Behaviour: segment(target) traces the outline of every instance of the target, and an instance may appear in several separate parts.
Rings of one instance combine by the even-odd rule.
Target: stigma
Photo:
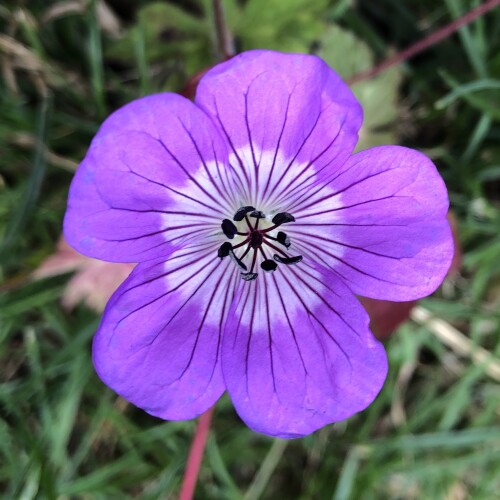
[[[302,256],[291,256],[284,250],[290,248],[291,242],[286,233],[280,230],[276,233],[277,229],[284,224],[294,222],[295,218],[290,213],[282,212],[275,215],[272,219],[270,225],[264,213],[251,206],[243,206],[236,211],[232,220],[224,219],[221,224],[221,228],[225,236],[230,240],[239,239],[239,243],[233,244],[229,241],[224,242],[218,249],[217,254],[221,259],[230,256],[241,270],[241,278],[246,281],[253,281],[258,277],[257,266],[257,261],[260,260],[260,268],[265,272],[272,272],[276,270],[279,264],[289,265],[298,263],[302,260]]]

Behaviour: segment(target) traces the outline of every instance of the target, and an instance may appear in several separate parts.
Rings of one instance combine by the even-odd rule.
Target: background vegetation
[[[90,342],[100,316],[82,304],[71,310],[60,305],[69,273],[34,281],[31,274],[57,247],[68,187],[75,168],[103,118],[118,106],[145,94],[164,90],[179,91],[193,74],[217,62],[210,0],[160,2],[123,0],[20,1],[0,5],[0,278],[2,293],[0,307],[0,489],[6,499],[59,498],[175,498],[196,422],[162,422],[121,401],[96,378],[90,360]],[[498,8],[437,45],[400,66],[353,87],[367,110],[361,147],[390,142],[417,147],[433,158],[447,182],[463,251],[463,264],[435,296],[420,303],[420,308],[387,342],[391,369],[384,391],[369,409],[346,422],[324,428],[311,437],[290,442],[271,439],[251,432],[239,421],[227,396],[218,403],[197,489],[197,498],[264,498],[337,499],[410,498],[497,499],[500,489],[500,342],[500,12]],[[286,51],[317,52],[347,78],[417,40],[481,3],[474,0],[224,0],[227,19],[239,50],[263,47]]]

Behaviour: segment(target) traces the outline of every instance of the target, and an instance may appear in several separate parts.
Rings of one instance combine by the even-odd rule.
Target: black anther
[[[282,224],[295,221],[295,218],[291,214],[286,212],[282,212],[275,215],[272,220],[273,223],[278,226]]]
[[[236,212],[233,218],[234,221],[242,221],[246,215],[250,212],[251,212],[255,211],[255,207],[249,206],[246,206],[239,208]]]
[[[258,275],[257,273],[253,273],[247,272],[249,273],[241,273],[241,276],[243,280],[248,281],[252,281],[256,279]]]
[[[256,210],[253,210],[249,215],[254,218],[262,219],[266,217],[264,213],[260,211]]]
[[[218,257],[222,258],[221,259],[229,255],[232,250],[232,246],[231,243],[227,242],[225,242],[219,247],[218,252]]]
[[[285,246],[287,248],[289,248],[291,244],[290,238],[282,231],[279,231],[277,235],[277,241],[281,244]]]
[[[236,233],[237,233],[237,229],[233,222],[228,219],[224,219],[222,222],[221,226],[222,230],[227,238],[232,239],[233,239]]]
[[[303,257],[301,255],[292,257],[282,257],[276,254],[274,254],[273,258],[279,263],[288,265],[297,263],[301,261],[302,261]]]
[[[260,265],[263,270],[267,272],[271,272],[275,270],[277,268],[277,264],[273,260],[267,259],[266,259]]]

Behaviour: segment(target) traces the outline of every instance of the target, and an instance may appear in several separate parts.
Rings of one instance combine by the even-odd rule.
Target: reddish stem
[[[194,493],[204,452],[208,436],[213,413],[215,406],[208,410],[199,417],[196,430],[189,453],[179,496],[179,500],[192,500]]]
[[[500,5],[500,0],[488,0],[483,4],[465,14],[459,18],[402,51],[397,53],[393,56],[388,58],[378,65],[369,70],[359,73],[348,79],[348,83],[351,84],[374,77],[383,71],[412,57],[425,50],[435,44],[446,38],[463,26],[471,22],[497,6]]]
[[[250,238],[246,238],[245,240],[238,244],[232,247],[233,250],[239,248],[244,245],[248,243],[250,240]],[[237,232],[236,234],[238,234]]]
[[[289,255],[281,249],[272,244],[265,240],[264,239],[263,243],[274,249],[274,250],[279,252],[286,256],[287,257],[289,257]]]

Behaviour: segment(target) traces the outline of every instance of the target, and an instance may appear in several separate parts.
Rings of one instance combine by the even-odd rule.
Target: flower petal
[[[351,153],[357,141],[357,135],[362,119],[362,111],[356,99],[347,86],[323,61],[314,56],[256,50],[243,53],[213,68],[200,80],[195,103],[213,117],[226,136],[232,150],[231,163],[246,189],[244,193],[248,203],[259,205],[270,198],[269,205],[276,206],[284,193],[311,183],[310,165],[314,164],[315,175],[320,178],[325,175],[329,167],[335,162],[342,164]]]
[[[384,146],[357,153],[337,172],[327,187],[320,185],[303,199],[289,201],[297,221],[287,232],[299,252],[333,271],[345,281],[354,293],[368,297],[398,301],[410,301],[430,294],[440,285],[450,265],[453,254],[453,241],[447,219],[448,199],[444,184],[434,165],[425,155],[413,150],[396,146]]]
[[[327,424],[342,420],[367,407],[379,392],[387,373],[387,362],[384,350],[368,329],[368,316],[351,292],[333,273],[320,271],[317,267],[302,263],[294,267],[280,268],[273,273],[260,275],[255,282],[242,284],[224,330],[222,352],[222,367],[227,388],[237,411],[246,424],[256,431],[284,438],[304,436]]]
[[[226,168],[221,163],[227,156],[226,146],[210,119],[185,98],[172,94],[160,94],[135,101],[117,111],[107,119],[94,139],[86,157],[80,166],[71,187],[65,223],[65,236],[72,246],[86,255],[116,262],[138,262],[157,257],[168,249],[217,227],[227,212],[234,188]]]
[[[225,389],[221,371],[219,349],[224,321],[233,297],[236,276],[234,266],[229,260],[222,262],[214,259],[218,243],[213,239],[201,245],[188,247],[169,254],[167,262],[140,263],[110,300],[94,340],[93,355],[96,371],[105,383],[124,398],[155,416],[172,420],[193,418],[212,406]]]

